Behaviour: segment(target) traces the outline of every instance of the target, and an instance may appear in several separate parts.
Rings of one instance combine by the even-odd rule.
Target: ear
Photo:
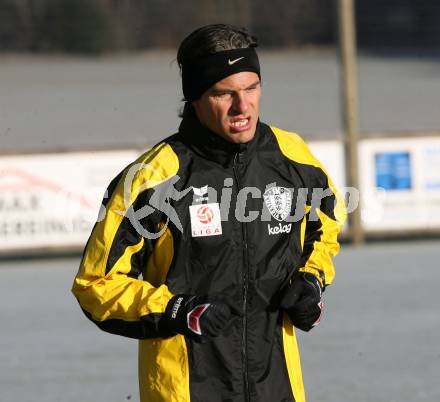
[[[191,104],[194,109],[196,115],[199,120],[200,120],[201,115],[202,111],[202,108],[200,98],[199,99],[193,100],[191,103]]]

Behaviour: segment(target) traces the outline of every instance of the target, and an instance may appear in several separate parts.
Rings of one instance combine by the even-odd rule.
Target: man
[[[293,325],[306,331],[319,323],[322,307],[321,292],[333,281],[334,273],[331,257],[338,252],[337,235],[344,220],[344,208],[330,179],[299,136],[259,122],[260,88],[260,67],[255,49],[257,40],[245,30],[222,24],[201,27],[187,37],[179,48],[177,60],[181,69],[185,104],[178,133],[164,140],[129,166],[111,182],[104,202],[105,214],[95,226],[87,245],[73,291],[86,315],[105,331],[139,339],[139,373],[141,401],[149,402],[304,401],[300,362]],[[314,201],[317,191],[320,195],[318,204]]]

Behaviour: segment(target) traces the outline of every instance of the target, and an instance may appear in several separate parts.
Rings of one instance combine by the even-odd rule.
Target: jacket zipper
[[[241,222],[242,230],[242,238],[244,250],[243,253],[244,264],[243,279],[243,321],[242,344],[243,375],[245,398],[245,402],[250,402],[250,398],[248,374],[247,349],[247,298],[248,288],[249,266],[249,256],[247,238],[247,228],[245,222]],[[237,189],[237,196],[240,190],[240,182],[238,168],[237,164],[239,164],[240,154],[236,153],[234,157],[233,168]]]

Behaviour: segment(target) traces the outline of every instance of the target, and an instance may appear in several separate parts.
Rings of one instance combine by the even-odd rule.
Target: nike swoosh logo
[[[244,55],[243,57],[239,57],[239,58],[232,60],[228,59],[228,64],[231,65],[235,64],[235,63],[244,58]]]

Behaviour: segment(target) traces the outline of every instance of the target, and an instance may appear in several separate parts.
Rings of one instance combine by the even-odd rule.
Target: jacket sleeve
[[[291,160],[302,179],[308,191],[304,218],[301,224],[301,239],[303,248],[299,271],[313,273],[324,286],[331,284],[335,275],[332,259],[339,251],[338,235],[346,219],[346,212],[344,200],[335,187],[326,170],[314,156],[302,138],[297,133],[290,133],[275,127],[271,127],[277,139],[282,154]]]
[[[342,228],[346,218],[345,204],[340,194],[334,185],[327,172],[321,164],[313,155],[305,143],[303,143],[303,151],[312,167],[313,167],[313,174],[308,183],[313,183],[313,187],[309,188],[304,219],[302,223],[302,230],[303,252],[299,271],[313,273],[324,287],[332,283],[335,276],[335,272],[332,258],[338,254],[340,246],[338,240],[338,235]]]
[[[159,320],[168,302],[173,295],[164,283],[170,260],[156,255],[158,253],[167,254],[165,239],[170,235],[169,230],[163,231],[164,235],[156,238],[147,234],[161,233],[163,218],[160,212],[148,206],[149,199],[157,187],[176,174],[178,170],[178,159],[169,145],[162,143],[130,165],[112,181],[108,189],[99,220],[95,225],[85,248],[79,270],[74,282],[72,290],[86,316],[103,330],[111,333],[139,339],[166,336],[159,328]],[[154,284],[140,278],[149,265],[150,259],[154,259],[155,268],[163,272],[155,272],[155,277],[163,279]],[[142,216],[136,224],[134,213],[147,205]],[[155,264],[158,260],[162,264]]]

